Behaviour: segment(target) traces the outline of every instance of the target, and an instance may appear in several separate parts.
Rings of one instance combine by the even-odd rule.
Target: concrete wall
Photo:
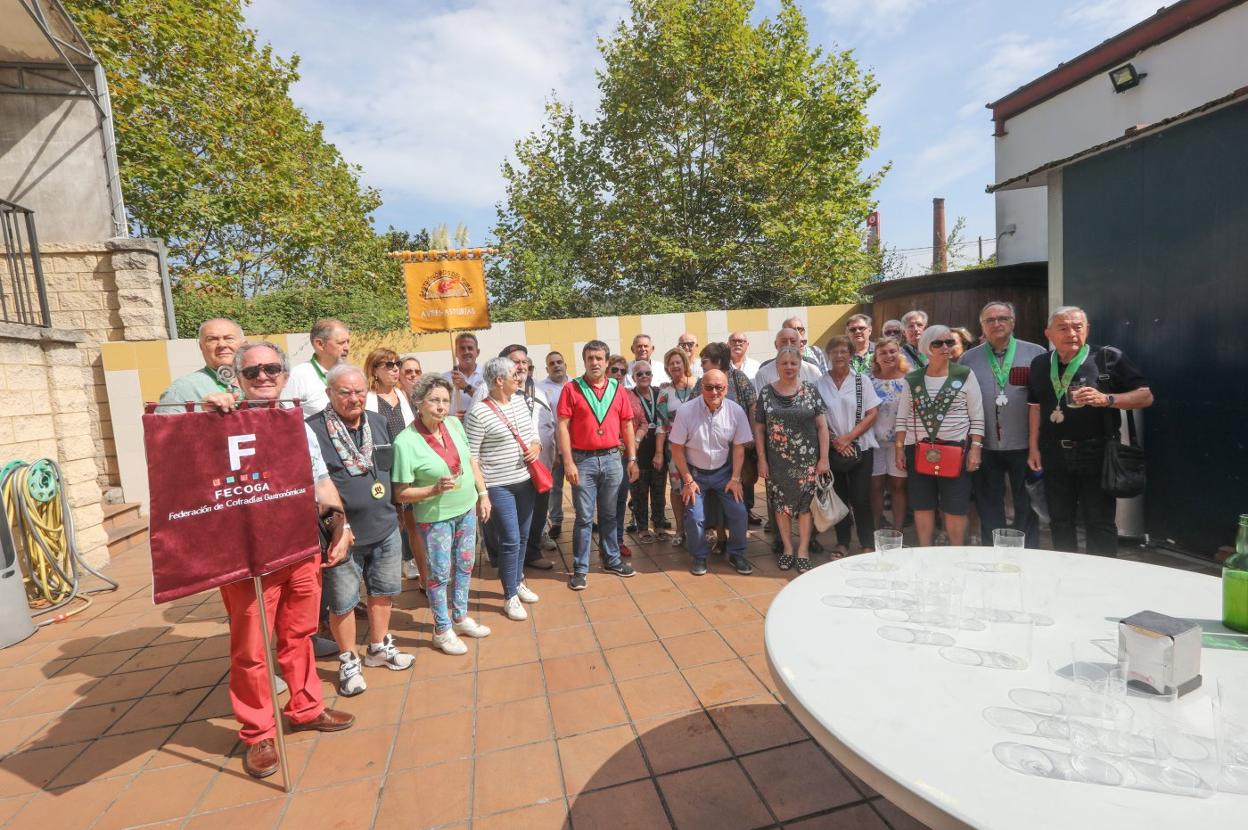
[[[497,324],[488,330],[477,332],[483,356],[492,356],[511,343],[526,344],[539,364],[549,350],[559,350],[578,373],[583,370],[579,353],[584,343],[595,338],[605,341],[615,353],[627,354],[633,336],[642,332],[651,335],[660,354],[675,346],[681,332],[694,332],[700,345],[715,341],[726,341],[730,332],[744,331],[750,339],[750,354],[760,360],[774,356],[774,336],[783,320],[795,314],[805,319],[810,340],[823,345],[832,335],[844,333],[845,319],[862,307],[845,305],[697,312],[693,313],[530,321]],[[201,368],[203,363],[195,338],[168,341],[138,342],[110,342],[103,345],[102,356],[121,483],[126,501],[143,503],[145,512],[148,495],[141,417],[144,401],[156,401],[173,379]],[[425,371],[447,372],[452,367],[451,336],[445,334],[417,336],[405,331],[354,335],[349,358],[361,366],[370,350],[383,344],[400,352],[418,352]],[[289,353],[293,364],[311,359],[312,351],[307,332],[251,337],[275,341]]]
[[[1187,30],[1132,57],[1130,61],[1140,73],[1148,73],[1139,86],[1122,93],[1115,93],[1106,73],[1100,73],[1006,121],[1006,134],[995,139],[995,182],[1006,180],[1118,137],[1135,125],[1153,123],[1189,110],[1226,95],[1248,83],[1248,4],[1233,8],[1200,25]],[[1009,223],[1017,226],[1016,234],[1001,238],[998,260],[1003,264],[1044,258],[1033,255],[1046,249],[1048,201],[1043,195],[1043,181],[1029,190],[997,193],[997,234],[1002,234]]]
[[[88,239],[105,239],[113,236],[103,141],[98,111],[89,99],[26,94],[0,94],[0,197],[35,211],[40,243]],[[16,70],[0,69],[0,81],[16,84]]]

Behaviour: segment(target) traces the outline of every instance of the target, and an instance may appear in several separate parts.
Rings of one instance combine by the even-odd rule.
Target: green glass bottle
[[[1240,516],[1235,552],[1223,564],[1222,582],[1223,586],[1223,624],[1234,630],[1248,633],[1248,513]]]

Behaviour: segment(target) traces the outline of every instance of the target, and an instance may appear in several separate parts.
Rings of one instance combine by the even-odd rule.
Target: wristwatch
[[[1116,400],[1115,395],[1111,394],[1107,394],[1107,400],[1106,407],[1113,408]]]
[[[628,459],[628,463],[636,463],[637,461],[637,456],[630,456]]]

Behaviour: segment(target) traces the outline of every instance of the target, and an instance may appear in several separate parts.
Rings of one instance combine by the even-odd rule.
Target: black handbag
[[[850,445],[853,455],[847,456],[829,448],[829,469],[835,473],[847,473],[853,471],[861,462],[861,453],[856,441]],[[862,419],[863,394],[862,381],[862,375],[855,373],[856,389],[856,406],[854,426]]]
[[[1120,430],[1115,427],[1112,412],[1106,412],[1106,443],[1102,462],[1101,487],[1104,492],[1117,498],[1133,498],[1143,493],[1146,486],[1145,451],[1139,444],[1133,412],[1127,409],[1126,416],[1128,428],[1128,443],[1122,443]],[[1096,359],[1100,375],[1108,380],[1109,368],[1105,355],[1107,351],[1116,358],[1116,351],[1106,348],[1098,352]]]

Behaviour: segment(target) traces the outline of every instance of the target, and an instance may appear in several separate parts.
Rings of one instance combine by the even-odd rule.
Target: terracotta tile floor
[[[219,596],[211,592],[155,608],[150,603],[150,573],[145,551],[130,552],[108,567],[122,589],[98,596],[89,610],[0,653],[0,827],[39,830],[140,827],[179,828],[540,828],[829,828],[879,830],[921,827],[841,768],[815,744],[778,701],[763,658],[762,617],[771,599],[794,574],[777,571],[761,533],[748,546],[756,574],[741,578],[716,558],[707,577],[689,575],[687,555],[665,543],[631,544],[637,577],[627,580],[592,572],[587,592],[573,593],[565,587],[571,544],[564,533],[554,572],[529,572],[528,582],[542,597],[525,623],[502,618],[499,583],[487,565],[474,580],[471,612],[495,631],[460,658],[432,650],[430,614],[419,592],[410,589],[398,601],[392,627],[401,646],[418,654],[411,672],[366,669],[369,691],[353,699],[336,701],[333,660],[320,662],[327,702],[357,714],[355,729],[331,735],[301,733],[287,738],[294,793],[284,795],[277,776],[259,783],[244,774],[226,690],[227,627]],[[1131,556],[1187,567],[1198,566],[1138,551]]]

